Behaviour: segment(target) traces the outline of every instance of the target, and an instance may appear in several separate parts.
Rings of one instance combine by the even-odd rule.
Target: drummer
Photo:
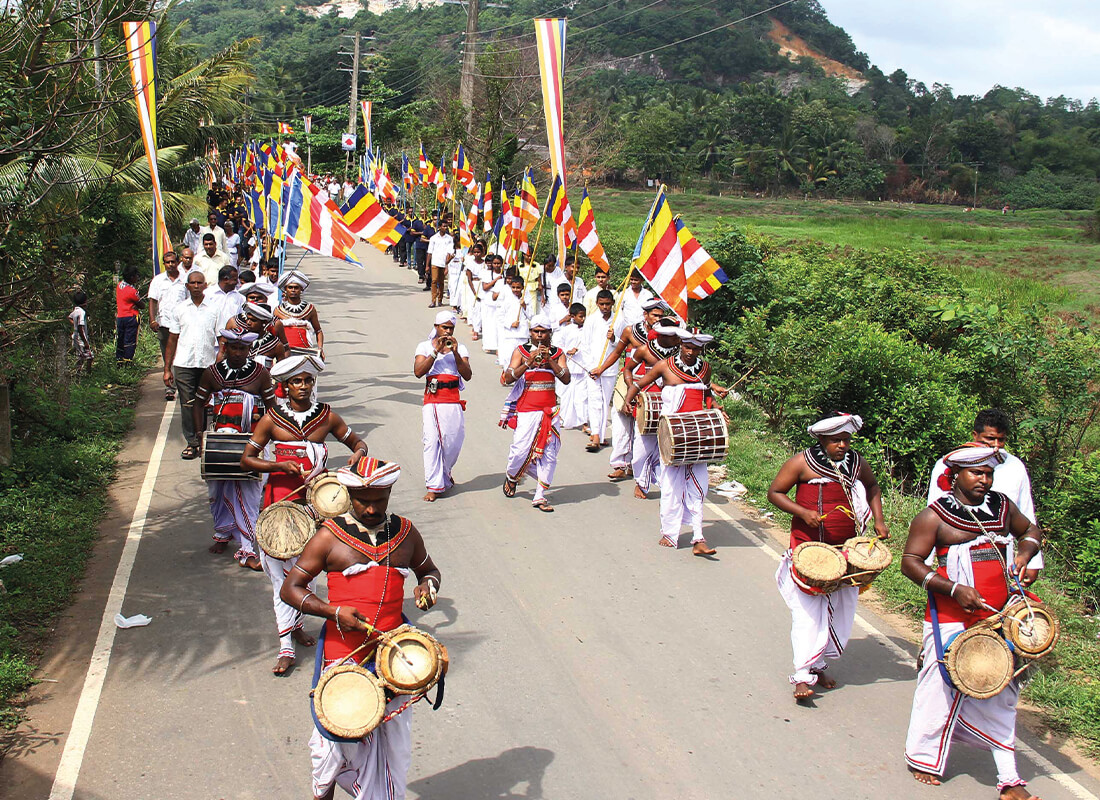
[[[633,406],[639,393],[658,380],[662,381],[663,414],[685,413],[713,408],[713,396],[726,397],[728,390],[712,382],[710,365],[702,356],[704,347],[714,339],[709,335],[677,328],[675,332],[680,341],[679,351],[654,366],[628,388],[624,405]],[[661,494],[660,503],[661,533],[659,545],[676,549],[682,525],[689,525],[692,530],[692,554],[698,556],[712,556],[717,551],[708,545],[702,531],[702,506],[709,485],[706,461],[687,465],[663,466],[660,479]]]
[[[316,348],[321,360],[325,361],[324,336],[316,307],[301,297],[310,284],[307,276],[299,270],[292,270],[280,276],[277,286],[283,291],[282,300],[274,312],[277,319],[281,321],[286,331],[285,340],[292,349],[309,349]]]
[[[312,396],[317,376],[325,366],[316,356],[294,355],[277,362],[270,372],[283,386],[288,397],[269,407],[266,414],[257,425],[241,459],[241,467],[269,474],[264,493],[264,507],[284,499],[305,504],[303,486],[325,469],[328,452],[325,442],[331,434],[353,450],[348,464],[367,454],[367,446],[327,404],[315,401]],[[293,566],[295,559],[277,559],[261,551],[260,560],[273,586],[275,614],[279,633],[280,647],[273,674],[284,675],[295,661],[294,642],[310,647],[315,641],[303,632],[301,613],[279,600],[279,593],[286,574]],[[260,455],[270,445],[271,458]]]
[[[225,358],[206,368],[200,379],[191,411],[195,431],[204,431],[204,415],[207,408],[212,409],[210,430],[216,432],[251,433],[255,423],[274,402],[272,380],[269,371],[250,357],[250,348],[258,337],[255,333],[223,330],[218,334],[225,342]],[[214,522],[213,544],[208,551],[214,554],[224,553],[230,540],[237,541],[238,548],[234,556],[240,565],[258,571],[262,568],[255,547],[255,527],[263,487],[259,481],[207,479],[207,488],[210,507]]]
[[[421,533],[409,520],[387,512],[392,487],[401,473],[397,464],[364,457],[337,471],[338,480],[348,488],[352,503],[350,513],[325,522],[290,570],[281,592],[283,602],[308,614],[324,618],[323,641],[323,667],[327,669],[368,640],[370,627],[389,632],[403,624],[404,579],[411,572],[417,580],[413,595],[417,605],[426,611],[435,604],[442,576],[428,553]],[[410,697],[398,695],[387,704],[386,713],[395,715],[357,742],[336,742],[316,723],[310,741],[313,797],[331,799],[337,783],[357,800],[404,798],[412,751]],[[328,574],[328,603],[312,592],[315,578],[323,571]],[[374,648],[367,648],[357,660],[361,663],[371,660]]]
[[[273,313],[269,305],[249,301],[245,303],[242,312],[243,320],[241,329],[258,334],[249,351],[250,357],[270,369],[274,362],[281,360],[289,353],[284,343],[275,332],[273,327],[274,321]]]
[[[1041,547],[1041,532],[1006,495],[991,490],[995,467],[1004,460],[998,447],[964,446],[944,457],[953,490],[919,513],[912,522],[902,557],[901,572],[930,595],[923,630],[922,658],[905,749],[906,762],[918,783],[940,785],[953,741],[959,740],[992,752],[1001,800],[1027,800],[1033,797],[1017,772],[1014,745],[1019,682],[1015,679],[1000,693],[983,700],[962,694],[948,684],[939,663],[943,659],[934,634],[933,610],[937,616],[941,643],[1006,606],[1016,581]],[[924,559],[934,552],[939,556],[938,569],[929,568]],[[1016,549],[1011,561],[1004,561],[1006,545],[1013,539]]]
[[[673,317],[660,321],[652,327],[653,335],[647,343],[633,348],[625,361],[624,373],[631,384],[643,376],[655,365],[676,355],[680,347],[680,339],[676,332],[678,327]],[[653,484],[659,483],[661,468],[657,434],[644,434],[635,426],[632,447],[632,467],[635,483],[634,497],[638,499],[646,499]],[[647,386],[645,391],[659,395],[662,387],[659,380]],[[638,399],[631,405],[624,405],[623,412],[635,415]],[[648,309],[642,324],[649,319]]]
[[[833,689],[837,682],[825,674],[827,658],[837,659],[842,655],[854,624],[859,588],[846,585],[828,595],[796,582],[792,569],[792,552],[801,543],[815,540],[839,547],[852,537],[865,534],[868,523],[873,519],[874,534],[884,539],[890,537],[883,515],[880,488],[866,460],[851,447],[851,437],[861,429],[863,422],[861,416],[836,412],[808,427],[808,432],[817,438],[817,443],[787,460],[769,487],[768,499],[774,506],[792,515],[790,544],[775,575],[778,587],[792,614],[792,641],[795,671],[789,678],[797,701],[815,695],[814,686]],[[793,501],[787,494],[796,487]]]

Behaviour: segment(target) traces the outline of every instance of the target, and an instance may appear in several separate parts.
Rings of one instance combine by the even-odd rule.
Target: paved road
[[[410,794],[423,800],[772,797],[810,794],[822,797],[995,797],[995,779],[989,754],[956,748],[951,779],[936,792],[914,786],[901,757],[914,680],[911,646],[900,636],[878,637],[859,627],[836,675],[844,686],[804,708],[792,703],[789,684],[789,615],[774,586],[776,550],[769,535],[721,497],[707,511],[706,536],[720,553],[712,562],[657,547],[657,502],[633,500],[630,485],[606,482],[607,456],[586,454],[580,433],[567,433],[553,493],[557,514],[532,511],[528,491],[509,501],[499,491],[509,435],[494,426],[503,394],[490,359],[475,346],[465,448],[456,471],[460,489],[435,505],[421,503],[420,382],[411,376],[412,350],[427,333],[433,313],[408,273],[372,251],[364,253],[365,271],[310,255],[302,266],[315,279],[308,294],[321,310],[332,369],[322,377],[321,392],[369,442],[373,455],[400,461],[405,469],[390,506],[418,524],[443,575],[442,602],[426,615],[407,604],[409,616],[448,645],[453,660],[443,709],[416,708]],[[208,554],[210,520],[196,462],[181,462],[178,420],[173,420],[122,610],[154,617],[151,626],[117,633],[74,795],[81,800],[127,798],[288,798],[309,796],[309,667],[277,680],[269,672],[276,651],[268,580]],[[40,685],[12,754],[0,766],[0,798],[46,798],[68,735],[107,595],[164,409],[153,390],[143,402],[99,550],[77,602],[60,624]],[[1039,746],[1042,755],[1096,795],[1099,785],[1057,752]],[[1036,777],[1031,788],[1049,800],[1080,796],[1048,777]],[[1022,757],[1022,773],[1035,775],[1036,764]]]

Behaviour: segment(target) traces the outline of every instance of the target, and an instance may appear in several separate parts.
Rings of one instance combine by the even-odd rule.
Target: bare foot
[[[636,486],[634,490],[634,498],[643,500],[647,499],[647,494],[640,487]]]
[[[312,647],[316,645],[316,639],[312,636],[306,633],[301,627],[292,632],[292,637],[293,641],[305,647]]]
[[[669,537],[665,536],[662,536],[659,541],[659,545],[664,547],[673,548],[673,549],[677,548],[677,543]]]
[[[910,768],[910,770],[915,780],[923,784],[933,786],[938,786],[942,784],[938,777],[930,773],[920,771]]]
[[[248,568],[254,571],[262,571],[262,564],[259,558],[254,554],[239,562],[242,568]]]
[[[824,689],[832,689],[836,688],[837,684],[836,680],[826,674],[825,670],[811,670],[812,673],[818,676],[817,685]]]
[[[427,502],[434,502],[437,497],[436,493],[432,491],[428,491],[423,497],[422,499]]]
[[[272,670],[273,674],[277,676],[282,676],[286,674],[295,663],[295,658],[288,656],[280,656]]]
[[[1040,800],[1036,796],[1031,794],[1024,785],[1018,785],[1003,788],[1000,793],[1000,800]]]
[[[704,538],[703,540],[695,541],[692,550],[693,555],[700,556],[707,556],[716,554],[716,549],[709,547]]]
[[[799,682],[795,684],[793,695],[796,700],[797,701],[813,697],[815,693],[813,688],[808,684],[804,682]]]
[[[229,543],[225,541],[216,541],[208,548],[208,552],[216,555],[224,553]]]

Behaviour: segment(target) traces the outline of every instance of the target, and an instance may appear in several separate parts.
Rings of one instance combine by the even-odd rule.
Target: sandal
[[[589,442],[585,447],[586,451],[591,453],[595,453],[599,451],[600,447],[599,443]]]
[[[181,452],[181,458],[185,460],[192,460],[196,458],[200,455],[198,448],[194,446],[189,445]]]
[[[552,513],[554,510],[553,506],[550,505],[546,499],[542,499],[533,503],[533,507],[544,513]]]
[[[502,489],[505,496],[511,498],[515,496],[517,490],[518,482],[506,477]]]

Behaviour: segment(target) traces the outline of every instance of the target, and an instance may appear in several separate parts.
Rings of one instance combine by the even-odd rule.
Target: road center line
[[[1058,770],[1054,764],[1027,744],[1018,736],[1014,747],[1034,763],[1041,772],[1064,787],[1079,800],[1100,800],[1072,777]],[[706,506],[716,515],[731,525],[778,563],[782,557],[775,547],[742,525],[718,506],[709,500],[705,500]],[[912,656],[858,612],[855,618],[856,622],[863,631],[881,641],[899,660],[909,660]]]
[[[166,403],[124,546],[107,600],[85,680],[48,800],[69,800],[73,797],[108,668],[116,632],[115,615],[121,612],[132,570],[144,529],[166,443],[168,430],[176,407],[175,403]]]

